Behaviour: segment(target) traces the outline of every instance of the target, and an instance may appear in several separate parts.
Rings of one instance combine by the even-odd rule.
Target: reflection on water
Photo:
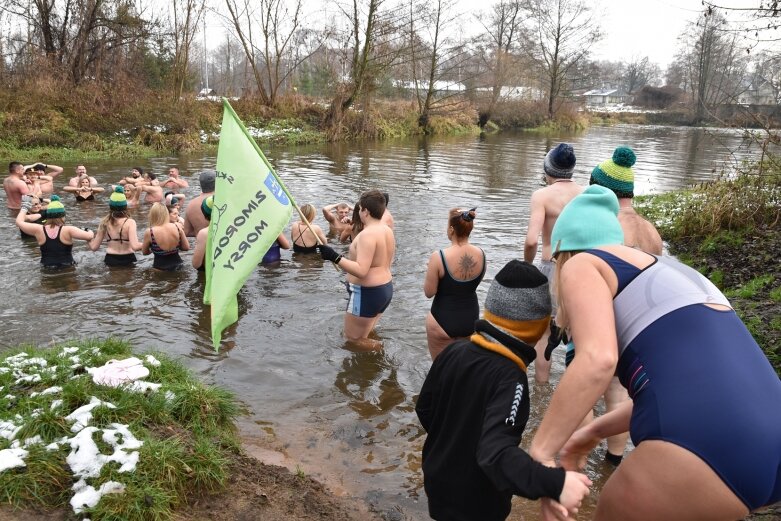
[[[548,137],[526,134],[319,145],[270,149],[267,154],[299,204],[311,203],[318,207],[344,200],[354,202],[362,191],[374,187],[389,192],[396,224],[397,252],[393,267],[395,294],[376,331],[386,347],[384,353],[354,353],[344,350],[341,332],[346,299],[343,275],[315,255],[296,255],[284,250],[279,265],[258,267],[239,294],[240,321],[225,332],[222,350],[215,354],[210,341],[210,309],[202,305],[203,274],[190,269],[168,274],[151,270],[152,258],[141,256],[134,269],[106,269],[102,253],[87,252],[82,242],[73,247],[78,266],[61,272],[42,271],[35,241],[22,241],[10,215],[0,220],[0,263],[4,268],[0,283],[0,314],[4,333],[0,345],[7,347],[26,342],[44,345],[74,337],[122,337],[140,350],[155,349],[179,358],[206,381],[232,389],[252,413],[243,423],[243,430],[299,462],[307,474],[322,477],[356,495],[371,498],[382,509],[400,508],[408,519],[427,519],[420,469],[420,452],[425,435],[414,414],[414,402],[430,365],[423,320],[430,304],[421,290],[429,253],[446,245],[446,221],[448,208],[478,206],[472,242],[487,251],[487,275],[477,292],[481,303],[494,273],[509,260],[521,256],[531,193],[538,187],[545,151],[564,139],[574,144],[578,162],[574,180],[585,185],[592,167],[610,157],[615,146],[627,143],[637,151],[636,192],[656,193],[711,178],[730,148],[742,140],[736,132],[662,127],[619,126],[591,129],[585,134]],[[120,180],[134,163],[161,173],[176,165],[189,182],[188,199],[198,194],[197,171],[215,166],[215,157],[163,157],[150,160],[94,163],[87,168],[103,185]],[[69,194],[64,196],[68,223],[95,229],[107,210],[105,193],[94,201],[77,205]],[[553,386],[532,387],[532,415],[525,438],[527,444],[544,411]],[[536,505],[520,501],[512,519],[536,519]],[[589,474],[600,484],[608,471],[596,456],[589,464]],[[147,227],[147,205],[130,211],[142,230]],[[563,370],[563,352],[556,352],[552,374],[554,385]],[[74,165],[65,165],[67,171],[54,183],[60,188],[70,176]],[[188,267],[192,252],[182,254]],[[0,192],[0,206],[5,206],[5,194]],[[343,254],[347,247],[333,244]],[[326,225],[319,213],[316,223]]]

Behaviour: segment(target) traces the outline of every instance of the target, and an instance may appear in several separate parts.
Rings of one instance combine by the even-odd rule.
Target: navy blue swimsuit
[[[642,270],[603,250],[585,250],[606,262],[616,274],[620,285],[614,303],[620,355],[616,374],[635,402],[629,431],[635,446],[646,440],[662,440],[681,446],[703,459],[748,507],[753,510],[781,500],[781,382],[759,346],[734,311],[717,310],[701,303],[675,307],[675,301],[685,298],[684,293],[699,284],[703,287],[711,284],[693,269],[666,258],[657,258],[656,262]],[[633,319],[656,313],[670,301],[673,308],[629,335]],[[669,289],[669,280],[691,282],[691,287],[682,284],[679,296]],[[619,295],[630,286],[632,299],[628,302]],[[702,301],[717,302],[720,294]],[[657,289],[666,282],[668,287],[662,292]]]

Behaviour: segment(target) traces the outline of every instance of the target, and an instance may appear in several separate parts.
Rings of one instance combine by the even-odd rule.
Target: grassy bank
[[[150,374],[134,387],[112,387],[95,384],[88,368],[98,367],[112,359],[124,359],[130,356],[130,345],[114,340],[98,342],[81,342],[45,349],[26,347],[7,353],[0,364],[0,481],[0,503],[18,508],[67,511],[94,519],[150,520],[170,518],[174,510],[189,498],[222,488],[228,479],[229,463],[238,449],[233,420],[238,411],[237,403],[227,391],[202,385],[179,364],[159,354],[139,357]]]
[[[638,210],[655,223],[663,237],[668,242],[672,253],[710,278],[726,295],[781,377],[781,224],[781,170],[766,163],[760,176],[758,164],[748,173],[732,178],[706,183],[691,189],[636,199]]]

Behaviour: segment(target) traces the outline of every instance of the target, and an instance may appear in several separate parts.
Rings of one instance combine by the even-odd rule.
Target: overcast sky
[[[605,37],[592,50],[592,59],[628,60],[634,56],[647,56],[664,70],[673,59],[679,47],[678,37],[686,27],[687,23],[702,16],[703,7],[701,0],[588,0],[601,15],[599,21]],[[331,0],[304,0],[308,23],[324,23],[327,17],[337,15],[338,10]],[[457,0],[461,9],[468,18],[499,0]],[[714,0],[718,4],[731,7],[755,7],[759,0]],[[206,23],[211,30],[224,26],[224,22],[215,16],[209,16]],[[214,39],[206,45],[214,48],[222,39]],[[462,29],[466,30],[471,24],[463,24]],[[741,16],[731,12],[730,17]],[[217,0],[210,0],[214,3],[223,4]]]

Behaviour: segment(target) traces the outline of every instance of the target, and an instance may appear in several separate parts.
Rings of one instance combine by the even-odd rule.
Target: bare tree
[[[552,119],[555,115],[557,108],[557,102],[565,89],[570,70],[581,60],[586,57],[592,45],[601,38],[598,22],[594,18],[591,8],[585,0],[532,0],[531,22],[536,33],[536,48],[533,57],[538,61],[547,84],[548,102],[548,117]]]
[[[633,56],[629,61],[625,63],[622,72],[623,84],[627,94],[632,94],[638,89],[653,82],[659,74],[659,66],[650,62],[647,56],[641,57],[637,56]]]
[[[379,78],[386,73],[403,55],[404,46],[399,44],[399,40],[403,41],[402,27],[405,22],[404,14],[406,10],[404,5],[386,6],[386,0],[353,0],[350,9],[342,10],[348,30],[338,36],[344,53],[346,69],[346,78],[338,87],[326,117],[326,123],[335,135],[340,132],[345,111],[360,99],[366,104],[375,89]]]
[[[320,42],[313,42],[307,37],[316,34],[304,30],[302,23],[302,0],[293,0],[290,9],[284,0],[226,0],[230,22],[240,43],[254,78],[258,94],[264,104],[271,106],[276,104],[281,89],[300,63],[318,48]]]
[[[746,88],[745,83],[747,61],[738,43],[738,35],[721,30],[727,22],[723,16],[715,13],[700,18],[689,26],[682,36],[683,47],[677,58],[682,64],[687,74],[689,87],[694,102],[695,121],[702,121],[709,112],[711,107],[728,102],[736,102],[739,94]]]
[[[127,53],[137,48],[149,35],[152,21],[145,19],[144,14],[131,0],[71,0],[59,4],[54,0],[3,0],[0,6],[9,14],[19,20],[29,28],[25,48],[42,54],[51,64],[62,68],[73,83],[79,83],[88,78],[112,78],[115,70],[124,70],[120,65],[125,61]]]
[[[204,13],[205,0],[175,0],[171,5],[171,16],[173,44],[173,61],[171,75],[171,81],[174,92],[174,98],[177,102],[182,95],[190,72],[190,52],[193,40],[197,32],[199,22]]]
[[[484,54],[487,59],[487,70],[491,78],[491,96],[486,106],[480,110],[479,121],[481,128],[488,122],[501,96],[502,88],[514,82],[510,78],[518,78],[521,67],[519,67],[519,44],[524,40],[525,34],[524,23],[530,9],[529,0],[501,0],[493,5],[487,14],[478,15],[478,20],[485,30],[482,37],[482,45],[485,50]]]
[[[463,85],[454,80],[458,75],[453,73],[463,62],[466,55],[464,43],[456,38],[458,21],[463,17],[456,9],[456,3],[452,0],[436,0],[427,4],[410,3],[409,20],[408,49],[415,95],[418,107],[418,124],[428,132],[430,117],[439,110],[460,104],[458,97],[464,93],[459,89]],[[417,30],[418,25],[423,30]]]

